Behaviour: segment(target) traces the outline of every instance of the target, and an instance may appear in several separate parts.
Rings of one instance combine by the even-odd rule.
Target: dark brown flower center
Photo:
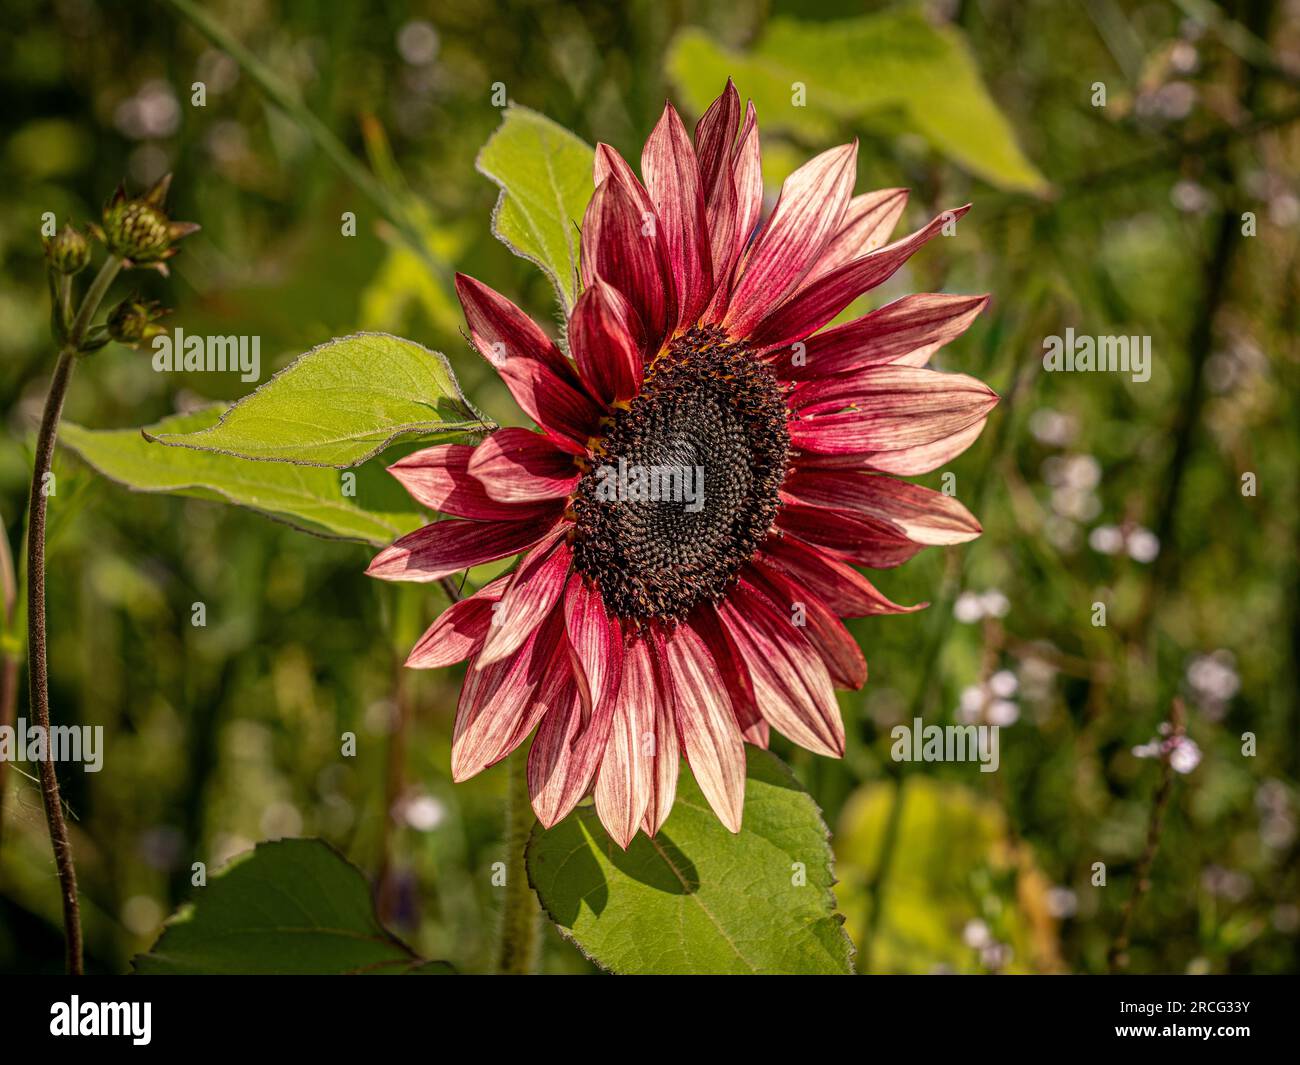
[[[722,599],[735,575],[767,537],[779,507],[778,492],[785,475],[789,446],[786,403],[773,373],[742,344],[730,341],[719,327],[701,327],[680,336],[652,363],[639,395],[615,415],[589,472],[581,479],[572,504],[575,516],[574,563],[578,571],[597,582],[606,608],[618,617],[640,622],[681,618],[700,601]]]

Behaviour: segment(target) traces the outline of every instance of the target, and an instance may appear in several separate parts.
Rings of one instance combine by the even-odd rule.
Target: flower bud
[[[110,313],[106,323],[109,336],[115,341],[134,347],[166,332],[165,327],[156,324],[156,320],[170,312],[166,309],[161,308],[156,301],[143,301],[134,293],[116,305]]]
[[[90,246],[85,236],[70,223],[58,230],[54,237],[45,239],[43,243],[48,261],[56,272],[66,275],[75,275],[89,263],[91,252]]]
[[[174,242],[200,228],[196,223],[172,221],[165,212],[164,201],[172,177],[168,173],[142,197],[128,198],[120,185],[103,210],[102,227],[95,227],[95,233],[113,254],[122,257],[127,268],[137,266],[156,269],[164,275],[168,272],[164,261],[177,253]]]

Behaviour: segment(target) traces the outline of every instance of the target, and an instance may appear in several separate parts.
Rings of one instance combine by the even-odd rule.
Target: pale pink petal
[[[963,431],[976,422],[982,422],[998,400],[997,394],[973,377],[904,366],[887,366],[854,374],[802,383],[790,397],[790,405],[802,415],[790,423],[791,443],[797,450],[836,455],[898,450],[930,444]]]
[[[619,687],[623,653],[623,631],[618,619],[608,614],[598,589],[577,572],[572,572],[566,589],[564,609],[569,648],[584,705],[588,711],[610,700]]]
[[[856,641],[820,596],[801,586],[785,572],[776,567],[767,567],[756,561],[744,570],[745,577],[783,612],[796,619],[804,635],[818,652],[826,666],[835,687],[854,690],[861,688],[867,679],[867,663]]]
[[[922,609],[929,604],[923,603],[910,607],[901,606],[885,596],[862,574],[851,566],[816,547],[791,536],[774,537],[767,541],[756,557],[756,562],[768,568],[778,568],[789,574],[798,586],[807,587],[811,593],[822,599],[841,617],[853,617],[909,613]]]
[[[887,280],[921,247],[941,231],[949,221],[963,216],[969,209],[969,204],[938,216],[920,230],[900,240],[851,261],[827,273],[800,290],[754,324],[749,340],[755,351],[783,346],[807,337],[829,322],[857,297]]]
[[[807,380],[867,369],[887,364],[922,367],[934,352],[963,333],[986,306],[989,297],[932,293],[905,296],[855,320],[808,337],[800,346],[781,347],[771,353],[772,364],[779,377],[791,380]]]
[[[568,683],[558,694],[554,706],[543,716],[528,757],[528,782],[533,809],[544,828],[550,828],[568,814],[590,789],[607,743],[613,716],[614,703],[612,698],[594,714],[586,716],[575,679],[570,675]]]
[[[460,783],[507,756],[525,739],[550,708],[562,705],[564,684],[572,682],[569,670],[556,667],[558,645],[563,636],[562,615],[556,610],[543,624],[533,630],[523,645],[511,656],[478,670],[472,660],[462,688],[453,730],[451,766],[453,780]]]
[[[678,625],[664,640],[675,700],[677,725],[685,755],[698,785],[721,822],[732,832],[740,832],[745,786],[745,757],[743,741],[732,710],[723,676],[702,639],[687,625]]]
[[[508,586],[494,612],[494,619],[483,647],[476,659],[476,668],[481,669],[511,654],[549,613],[558,601],[565,587],[573,554],[567,543],[557,540],[564,530],[558,529],[553,535],[531,550],[516,569]]]
[[[732,711],[744,741],[766,749],[769,742],[769,726],[759,711],[750,673],[733,639],[718,617],[716,609],[712,603],[704,602],[693,611],[688,623],[706,645],[726,684]]]
[[[676,697],[662,642],[657,636],[652,636],[652,663],[657,680],[654,693],[654,732],[652,754],[651,793],[642,822],[642,828],[648,836],[655,836],[671,811],[675,798],[680,759],[675,704]]]
[[[896,450],[841,454],[804,454],[801,459],[802,464],[819,468],[842,468],[857,469],[864,468],[901,476],[914,476],[930,472],[963,453],[979,436],[987,419],[982,417],[966,428],[934,442]]]
[[[801,288],[831,271],[884,245],[893,231],[906,206],[909,194],[906,188],[894,188],[870,192],[855,197],[850,201],[840,228],[828,243],[820,258],[801,284]]]
[[[534,545],[554,529],[561,516],[561,505],[523,521],[499,522],[482,522],[459,519],[450,519],[431,524],[401,538],[375,556],[366,571],[367,575],[381,579],[397,581],[431,582],[477,565],[514,555]]]
[[[666,103],[660,120],[646,142],[642,156],[642,174],[661,223],[677,296],[679,329],[688,329],[695,324],[713,292],[712,259],[705,213],[705,203],[695,151],[679,115],[670,103]]]
[[[791,292],[814,264],[841,223],[850,198],[856,173],[857,141],[825,152],[801,166],[786,179],[776,206],[747,257],[732,295],[724,323],[732,336],[748,337],[778,302]]]
[[[844,728],[828,671],[819,654],[793,623],[789,615],[782,616],[771,602],[742,580],[728,599],[719,604],[718,613],[749,667],[760,711],[769,723],[792,741],[816,753],[841,758],[845,744]]]
[[[615,704],[609,738],[596,775],[595,800],[598,816],[611,837],[621,848],[626,849],[642,823],[653,789],[652,747],[655,734],[655,678],[646,639],[634,639],[626,649],[621,684]]]
[[[570,349],[574,354],[579,371],[592,394],[608,405],[633,398],[638,392],[643,375],[644,335],[640,318],[620,292],[597,276],[580,296],[569,321]]]
[[[839,509],[885,521],[897,527],[910,539],[920,544],[945,546],[967,542],[981,535],[981,526],[971,513],[955,498],[922,486],[892,478],[850,470],[827,470],[799,467],[787,478],[782,489],[791,496],[811,505]]]
[[[815,544],[845,560],[874,568],[893,568],[907,561],[921,549],[921,545],[909,540],[896,525],[873,518],[853,516],[839,511],[797,503],[785,495],[776,521],[779,528],[807,542]]]
[[[575,489],[580,476],[571,455],[558,449],[548,437],[523,428],[499,428],[473,449],[467,464],[467,472],[482,484],[488,496],[503,503],[526,504],[566,497]]]
[[[491,582],[469,596],[454,603],[443,612],[426,631],[412,649],[405,663],[408,668],[423,669],[439,668],[462,661],[478,651],[486,637],[493,615],[492,607],[500,599],[510,578],[507,574]]]

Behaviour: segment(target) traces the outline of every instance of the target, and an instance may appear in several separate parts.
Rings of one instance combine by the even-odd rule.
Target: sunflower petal
[[[611,837],[621,848],[626,849],[642,823],[653,789],[652,746],[655,734],[655,680],[647,640],[635,639],[626,650],[621,684],[614,708],[610,733],[596,777],[595,800],[598,816]]]
[[[569,321],[570,348],[575,357],[579,371],[590,391],[607,405],[634,397],[638,392],[643,374],[644,336],[640,319],[622,293],[597,276],[580,296]]]
[[[503,503],[518,504],[537,503],[567,496],[577,486],[579,475],[571,455],[558,449],[549,437],[521,428],[510,427],[497,430],[472,449],[467,465],[468,474],[481,483],[488,497]]]
[[[560,519],[561,509],[558,505],[554,508],[524,520],[504,522],[481,522],[462,519],[451,519],[434,523],[402,537],[375,556],[366,571],[367,575],[381,579],[397,581],[431,582],[477,565],[514,555],[533,546],[547,535]]]

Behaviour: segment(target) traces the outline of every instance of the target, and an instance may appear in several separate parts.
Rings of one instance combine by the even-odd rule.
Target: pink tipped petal
[[[462,274],[457,274],[456,285],[475,347],[496,369],[523,410],[563,449],[580,455],[596,430],[603,411],[583,390],[575,370],[556,346],[522,310],[487,286]]]
[[[589,285],[600,276],[622,293],[639,317],[644,328],[647,352],[656,352],[676,318],[675,290],[661,221],[653,209],[642,205],[624,183],[611,176],[598,186],[587,208],[581,232],[582,261],[584,282]]]
[[[801,620],[803,633],[820,655],[835,687],[852,690],[860,689],[867,680],[867,663],[857,643],[839,619],[820,596],[801,586],[783,571],[775,567],[765,567],[756,562],[745,570],[746,578],[768,597],[780,609]]]
[[[756,114],[751,100],[747,106],[744,122],[729,162],[724,164],[707,202],[707,216],[713,252],[714,295],[704,315],[705,323],[716,323],[725,316],[730,300],[738,264],[749,243],[761,214],[763,199],[763,184]]]
[[[569,648],[584,704],[589,711],[611,699],[619,687],[623,653],[623,633],[619,620],[608,614],[598,589],[586,581],[581,574],[575,572],[570,575],[565,594],[564,612]]]
[[[467,473],[482,484],[487,496],[502,503],[529,504],[566,497],[575,489],[580,476],[571,455],[558,449],[549,437],[521,428],[503,428],[494,432],[472,450],[467,466]]]
[[[671,811],[675,798],[680,758],[676,717],[676,694],[673,689],[672,677],[666,661],[662,640],[655,636],[652,662],[657,680],[654,695],[654,732],[652,754],[651,793],[641,825],[648,836],[655,836]]]
[[[788,177],[772,214],[750,251],[731,299],[724,323],[733,337],[748,337],[773,306],[790,293],[813,266],[840,225],[852,192],[856,171],[857,141],[819,154]]]
[[[845,744],[845,734],[830,677],[822,659],[788,614],[783,616],[769,601],[742,579],[731,597],[719,606],[719,615],[749,666],[758,703],[763,716],[781,733],[812,752],[841,758]]]
[[[779,528],[807,542],[815,544],[845,560],[873,568],[893,568],[907,561],[921,549],[920,545],[906,538],[902,530],[891,523],[873,518],[858,517],[834,510],[797,503],[788,496],[783,496],[783,505],[776,520]]]
[[[485,485],[470,473],[469,466],[477,448],[467,445],[439,445],[410,454],[388,467],[388,471],[400,482],[417,502],[440,513],[483,521],[515,521],[539,512],[537,502],[523,503],[502,502],[490,496]]]
[[[887,598],[861,573],[844,562],[827,554],[820,549],[791,536],[769,538],[755,560],[766,569],[777,568],[790,575],[798,587],[805,587],[824,601],[841,617],[852,617],[912,613],[924,608],[925,603],[910,607],[901,606]]]
[[[597,276],[579,298],[569,321],[570,350],[574,353],[579,371],[589,390],[607,405],[633,398],[638,392],[643,374],[643,355],[644,335],[640,319],[622,293]]]
[[[801,384],[790,397],[790,405],[803,416],[790,422],[791,445],[799,450],[834,455],[900,450],[935,443],[983,421],[998,400],[998,395],[981,382],[969,376],[902,366],[888,366],[855,374]]]
[[[705,203],[695,151],[679,115],[670,103],[666,103],[661,118],[645,144],[642,156],[642,171],[647,189],[660,219],[677,295],[678,319],[675,325],[684,330],[694,326],[713,292],[712,257],[706,221]]]
[[[511,656],[478,670],[473,662],[465,675],[453,729],[451,766],[453,780],[460,783],[504,758],[522,742],[548,711],[562,703],[564,685],[572,682],[570,670],[555,668],[556,653],[562,636],[562,618],[557,610],[544,624],[533,630],[523,645]]]
[[[786,480],[782,490],[805,503],[847,511],[890,523],[915,543],[943,546],[967,542],[979,536],[982,530],[974,516],[955,498],[912,483],[852,470],[821,470],[814,468],[797,468]]]
[[[528,764],[528,782],[533,809],[544,828],[549,828],[565,817],[589,790],[607,743],[613,715],[613,700],[593,715],[585,715],[576,682],[571,677],[568,685],[559,692],[554,704],[543,717],[529,753]]]
[[[970,204],[938,216],[920,230],[898,241],[846,263],[814,280],[754,324],[750,344],[757,350],[779,347],[807,337],[826,324],[860,295],[886,281],[921,247],[936,235],[951,221],[964,215],[969,210]]]
[[[923,366],[934,352],[963,333],[986,306],[989,297],[932,293],[905,296],[858,319],[811,336],[803,344],[798,360],[791,358],[794,347],[777,349],[773,354],[773,365],[779,377],[792,380],[816,379],[890,364],[917,367]]]
[[[557,531],[532,550],[518,566],[494,613],[494,618],[484,645],[476,660],[476,668],[481,669],[511,654],[552,610],[564,590],[573,553],[566,542],[554,542],[562,530]]]
[[[653,789],[653,748],[655,733],[655,676],[646,639],[634,639],[626,650],[621,685],[615,704],[610,734],[596,777],[595,800],[598,816],[613,840],[625,850],[642,823]]]
[[[726,684],[731,707],[744,741],[766,749],[769,742],[769,727],[759,711],[750,673],[733,639],[718,617],[715,607],[710,603],[704,603],[692,613],[689,624],[706,645]]]
[[[558,505],[553,509],[521,521],[499,522],[482,522],[459,519],[449,519],[426,526],[401,538],[375,556],[366,572],[368,576],[395,581],[431,582],[477,565],[514,555],[536,544],[555,527],[561,516],[561,509]]]
[[[479,650],[486,636],[493,617],[493,606],[501,597],[510,579],[507,575],[493,581],[469,596],[454,603],[441,614],[413,647],[405,663],[406,668],[431,669],[447,666],[462,661]]]
[[[820,258],[804,280],[801,287],[843,265],[883,246],[887,242],[906,206],[909,194],[906,188],[895,188],[871,192],[855,197],[850,201],[840,228],[828,243]]]
[[[724,175],[732,170],[731,158],[740,119],[740,98],[732,80],[728,78],[725,88],[701,117],[695,129],[695,145],[702,185],[707,198]]]
[[[734,833],[741,829],[745,783],[745,757],[742,737],[732,710],[723,676],[704,642],[689,626],[680,625],[665,637],[667,663],[676,697],[676,720],[685,754],[698,785],[721,822]]]

